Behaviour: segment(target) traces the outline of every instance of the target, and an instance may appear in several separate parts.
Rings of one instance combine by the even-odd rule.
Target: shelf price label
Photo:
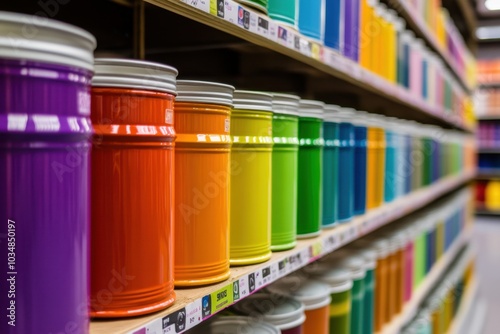
[[[223,0],[210,0],[210,14],[211,14],[218,17],[223,18],[225,17],[225,1]],[[200,2],[200,0],[196,1],[190,0],[190,2]]]
[[[194,327],[200,323],[202,322],[202,301],[199,299],[185,306],[186,316],[186,330]]]
[[[257,26],[256,33],[264,37],[269,39],[269,35],[270,35],[269,31],[269,27],[270,25],[269,21],[260,16],[258,16],[257,19]]]
[[[229,306],[233,303],[233,285],[232,283],[214,292],[210,294],[211,300],[211,313],[213,314]]]
[[[319,45],[316,43],[312,43],[311,46],[311,55],[313,59],[320,61],[322,61],[322,54],[320,45]]]
[[[207,13],[211,13],[212,2],[216,3],[215,2],[218,0],[213,1],[207,0],[183,0],[183,2],[191,6],[201,10]]]
[[[270,284],[272,281],[271,271],[271,267],[269,266],[267,267],[266,267],[261,270],[262,280],[262,284],[265,285]]]
[[[237,13],[237,22],[238,26],[242,27],[247,30],[251,29],[250,28],[251,14],[251,12],[247,10],[243,7],[242,6],[238,6]]]
[[[165,334],[176,333],[180,333],[187,330],[186,321],[186,310],[187,309],[183,308],[167,316],[162,318],[162,333]],[[149,330],[147,334],[151,333]]]
[[[239,280],[234,282],[233,285],[233,301],[235,302],[246,297],[250,294],[249,287],[249,283],[248,276],[244,276],[246,277],[241,277]]]
[[[324,251],[325,254],[331,252],[339,247],[339,239],[338,235],[332,235],[327,238],[323,239],[323,243],[324,243],[323,247]]]
[[[290,265],[289,258],[286,258],[278,262],[278,268],[279,276],[283,277],[284,276],[288,273]]]
[[[318,243],[315,243],[309,247],[309,252],[310,256],[308,256],[312,259],[316,258],[321,255],[322,251],[322,246],[321,242],[316,242]]]

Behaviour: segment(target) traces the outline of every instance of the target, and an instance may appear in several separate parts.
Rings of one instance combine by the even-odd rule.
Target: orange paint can
[[[230,128],[230,118],[234,87],[218,83],[178,80],[177,85],[177,95],[174,109],[176,134],[175,159],[175,258],[174,273],[176,286],[191,286],[204,285],[223,281],[229,277],[229,238],[230,158],[231,140],[229,132]]]
[[[306,319],[303,326],[303,334],[327,334],[331,331],[329,329],[330,319],[330,305],[331,301],[330,290],[330,286],[323,282],[307,278],[298,274],[285,277],[268,287],[269,291],[274,294],[288,296],[298,300],[304,304]]]
[[[174,167],[174,148],[175,132],[173,126],[173,106],[176,89],[177,70],[168,66],[142,61],[111,59],[96,59],[95,66],[96,73],[92,82],[91,117],[95,132],[92,151],[91,194],[91,317],[129,317],[155,312],[171,305],[175,300],[173,269]]]

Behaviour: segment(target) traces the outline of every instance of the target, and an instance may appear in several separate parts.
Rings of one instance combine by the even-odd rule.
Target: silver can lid
[[[205,103],[229,106],[233,106],[233,99],[234,87],[226,84],[211,82],[187,80],[177,80],[177,93],[176,102],[186,102]]]
[[[96,46],[96,41],[94,37],[86,31],[75,26],[39,16],[34,16],[22,14],[0,11],[0,58],[26,60],[36,61],[61,65],[72,66],[92,71],[94,62],[93,51]]]
[[[268,93],[256,91],[234,90],[233,101],[234,109],[245,110],[265,111],[272,112],[273,108],[272,95]]]
[[[157,63],[145,61],[125,59],[101,58],[95,59],[95,74],[92,81],[92,86],[97,87],[109,87],[124,88],[159,91],[176,95],[176,79],[178,72],[175,68],[165,65]]]
[[[272,93],[272,97],[273,109],[274,113],[287,115],[294,116],[299,116],[299,104],[300,98],[295,95],[279,93]]]
[[[323,119],[324,115],[324,111],[325,105],[323,102],[314,100],[305,100],[301,99],[300,101],[299,108],[299,115],[302,117],[307,117]]]

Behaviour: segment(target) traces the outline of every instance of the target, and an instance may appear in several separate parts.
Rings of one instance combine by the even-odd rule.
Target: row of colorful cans
[[[474,260],[467,257],[471,249],[467,249],[460,255],[458,259],[447,272],[441,281],[426,299],[414,318],[402,331],[403,334],[441,334],[448,333],[451,325],[458,313],[461,306],[464,301],[465,292],[470,288],[475,275],[474,270]]]
[[[490,120],[486,121],[479,121],[479,127],[476,134],[477,138],[478,146],[482,148],[500,148],[500,121]]]
[[[96,317],[125,317],[148,313],[168,307],[175,301],[174,286],[197,286],[225,280],[230,276],[229,265],[243,265],[269,260],[272,250],[289,249],[295,245],[296,236],[311,237],[320,234],[322,222],[323,191],[345,192],[347,196],[338,195],[326,204],[339,207],[337,216],[328,225],[352,218],[355,193],[368,203],[377,194],[373,207],[382,205],[385,174],[385,135],[382,118],[366,127],[367,139],[359,140],[362,158],[356,163],[354,128],[349,120],[355,112],[332,105],[327,113],[322,102],[299,99],[295,96],[236,90],[229,85],[195,81],[176,81],[177,70],[169,66],[147,62],[115,59],[92,59],[96,40],[89,34],[72,26],[52,21],[50,27],[23,15],[0,13],[0,22],[12,35],[0,35],[0,86],[5,98],[0,100],[0,176],[4,185],[0,193],[1,235],[8,236],[0,253],[8,261],[9,271],[2,272],[0,278],[14,283],[1,286],[0,306],[8,309],[17,323],[15,330],[23,332],[61,332],[68,323],[84,332],[88,329],[88,306],[90,298],[90,315]],[[456,158],[442,176],[464,169],[462,149],[467,146],[467,138],[442,129],[448,135],[438,142],[452,145]],[[333,159],[324,167],[324,126],[332,122],[333,136],[326,138],[326,146],[332,148]],[[37,32],[36,44],[24,34],[26,21],[32,22]],[[367,184],[365,193],[354,190],[354,181]],[[14,328],[2,321],[1,333],[12,333]],[[355,176],[353,171],[356,166],[371,176]],[[328,174],[332,183],[323,188],[324,176]],[[15,36],[19,43],[12,44],[11,36]]]
[[[471,198],[470,189],[465,189],[437,203],[428,211],[407,219],[394,227],[383,230],[367,238],[356,241],[352,244],[335,252],[329,256],[308,266],[299,272],[288,276],[266,288],[264,292],[259,292],[241,301],[222,315],[235,315],[247,317],[247,323],[258,323],[262,321],[274,325],[284,334],[369,334],[380,331],[396,317],[410,300],[414,291],[418,288],[433,266],[447,251],[452,242],[457,239],[459,232],[466,228],[466,221],[471,219],[470,209],[466,209]],[[193,330],[189,333],[211,333],[205,329],[212,326],[208,323]]]
[[[478,208],[483,209],[489,210],[496,211],[500,210],[500,180],[476,180],[476,204]]]
[[[292,25],[296,25],[302,34],[318,41],[326,46],[338,51],[348,58],[360,64],[364,68],[409,91],[415,96],[427,102],[430,106],[442,108],[448,112],[458,115],[468,123],[473,113],[473,105],[470,98],[438,55],[430,50],[422,39],[416,37],[413,32],[405,28],[405,20],[393,10],[377,0],[287,0],[269,0],[269,16],[275,20]],[[433,34],[440,37],[441,47],[453,61],[462,78],[472,85],[474,83],[475,61],[463,42],[447,12],[441,8],[441,3],[434,0],[424,1],[413,1],[408,5],[419,18],[426,18],[425,22],[431,23]],[[240,2],[262,8],[266,5],[263,0],[240,0]],[[435,21],[440,28],[434,27]]]

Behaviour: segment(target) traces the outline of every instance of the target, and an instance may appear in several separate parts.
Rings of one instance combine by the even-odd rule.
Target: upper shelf
[[[450,55],[440,46],[436,37],[432,33],[421,17],[411,10],[410,5],[407,1],[401,0],[395,1],[388,1],[389,6],[396,10],[405,20],[412,31],[414,31],[417,36],[425,40],[430,48],[440,56],[451,71],[464,90],[469,94],[471,94],[474,88],[469,86],[459,74],[458,65]],[[460,9],[467,4],[462,3]],[[459,0],[456,2],[463,2],[463,0]],[[472,31],[475,32],[475,27]]]
[[[287,71],[312,73],[313,80],[307,80],[305,92],[314,92],[314,97],[331,96],[330,91],[335,91],[342,95],[338,90],[354,88],[355,93],[363,92],[362,103],[357,107],[374,112],[387,113],[383,110],[368,110],[380,100],[386,110],[393,113],[389,116],[413,119],[426,123],[432,123],[452,127],[471,132],[475,130],[470,126],[465,124],[457,115],[448,113],[442,108],[437,108],[406,90],[364,69],[356,63],[333,50],[303,36],[293,29],[278,23],[261,14],[248,9],[250,19],[247,24],[238,19],[238,4],[230,0],[226,0],[225,12],[219,17],[211,11],[211,2],[207,0],[190,1],[166,0],[145,0],[149,3],[210,27],[251,43],[246,45],[235,39],[229,39],[224,46],[240,52],[258,52],[259,48],[271,53],[261,57],[267,61],[256,62],[256,54],[250,55],[246,67],[252,66],[252,71],[247,70],[248,77],[243,78],[243,86],[248,85],[252,74],[281,69]],[[152,54],[149,45],[146,51],[146,58],[165,62],[177,66],[176,60],[187,62],[185,55],[176,58],[175,52],[182,50],[200,50],[204,52],[220,47],[217,43],[220,39],[215,38],[215,42],[208,43],[202,39],[209,36],[210,32],[199,33],[201,26],[196,29],[186,27],[185,33],[194,43],[200,39],[198,46],[191,45],[169,50],[166,54],[159,56],[160,52]],[[211,66],[207,63],[214,62],[214,67],[223,60],[204,60],[198,53],[198,60],[203,59],[205,66]],[[182,77],[184,68],[190,69],[193,65],[192,61],[179,69]],[[261,79],[259,83],[264,82],[263,88],[271,89],[276,87],[265,87],[265,81]],[[410,109],[417,113],[409,113]],[[160,19],[156,21],[168,21]]]

